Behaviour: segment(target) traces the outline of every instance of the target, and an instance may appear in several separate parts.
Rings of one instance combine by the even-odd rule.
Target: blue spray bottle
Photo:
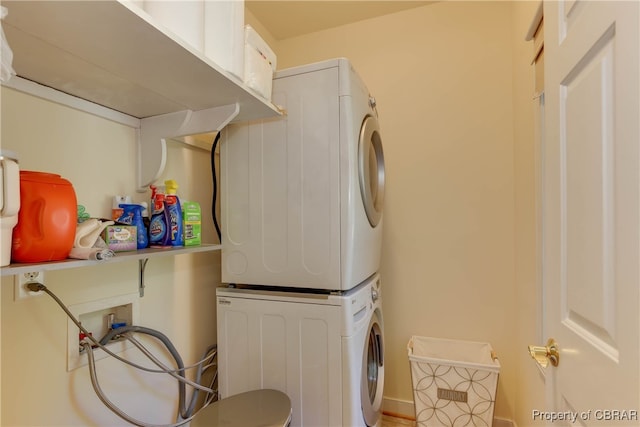
[[[164,189],[151,185],[152,194],[151,205],[152,213],[150,221],[149,237],[150,245],[153,246],[171,246],[171,237],[169,232],[170,222],[169,216],[164,204],[165,198]]]
[[[175,180],[167,180],[165,183],[166,192],[165,199],[165,209],[168,213],[170,220],[170,224],[169,231],[171,243],[172,246],[184,246],[183,225],[183,221],[181,205],[177,193],[178,186]]]
[[[147,231],[142,218],[142,214],[143,206],[136,204],[120,204],[119,207],[123,209],[123,214],[116,220],[119,222],[125,224],[136,226],[137,234],[137,249],[145,249],[148,245],[148,238]]]

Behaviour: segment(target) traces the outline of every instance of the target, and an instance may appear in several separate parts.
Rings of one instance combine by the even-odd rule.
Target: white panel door
[[[544,334],[557,340],[560,350],[560,359],[558,367],[547,369],[549,409],[560,417],[569,417],[564,425],[640,425],[640,359],[639,355],[640,317],[640,238],[639,65],[639,3],[635,1],[551,1],[544,4],[545,34],[545,130],[543,180],[543,236]],[[556,420],[553,425],[564,424]]]

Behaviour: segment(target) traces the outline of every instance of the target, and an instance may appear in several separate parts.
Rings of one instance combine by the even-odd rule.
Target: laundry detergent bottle
[[[148,247],[148,234],[142,216],[143,206],[136,204],[120,204],[119,206],[123,211],[122,215],[116,220],[120,223],[136,226],[137,238],[137,249],[143,249]]]
[[[170,224],[169,230],[171,245],[174,246],[184,246],[183,225],[183,219],[180,201],[177,195],[178,186],[176,181],[172,180],[165,180],[165,187],[166,191],[165,200],[165,209],[168,213]]]
[[[54,261],[67,258],[74,244],[77,222],[77,202],[76,195],[71,182],[56,174],[36,171],[20,171],[20,206],[17,225],[13,230],[12,249],[11,257],[13,262],[24,263]]]
[[[154,185],[150,186],[152,193],[151,203],[152,213],[150,221],[149,234],[149,240],[150,246],[171,246],[171,238],[169,233],[170,221],[167,210],[165,208],[165,198],[164,189],[162,186],[158,187]]]

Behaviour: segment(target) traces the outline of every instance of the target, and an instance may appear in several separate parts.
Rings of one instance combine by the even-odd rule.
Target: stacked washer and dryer
[[[258,388],[271,388],[285,392],[293,402],[292,426],[372,426],[380,424],[384,375],[384,344],[379,271],[382,233],[382,213],[384,189],[384,162],[375,101],[347,59],[341,58],[276,72],[273,83],[273,102],[287,110],[285,117],[227,126],[221,137],[222,227],[222,282],[229,285],[217,289],[219,389],[222,398]]]

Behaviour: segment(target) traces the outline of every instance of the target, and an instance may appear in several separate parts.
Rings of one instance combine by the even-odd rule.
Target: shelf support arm
[[[240,110],[239,102],[237,103],[197,111],[187,110],[156,116],[141,119],[137,137],[138,141],[138,192],[144,192],[148,190],[148,186],[157,180],[163,172],[166,165],[166,158],[167,154],[166,143],[167,138],[183,142],[187,142],[189,136],[220,131],[238,115]]]
[[[149,259],[148,258],[144,258],[139,260],[139,295],[140,297],[144,297],[145,284],[145,280],[144,275],[147,263]]]

